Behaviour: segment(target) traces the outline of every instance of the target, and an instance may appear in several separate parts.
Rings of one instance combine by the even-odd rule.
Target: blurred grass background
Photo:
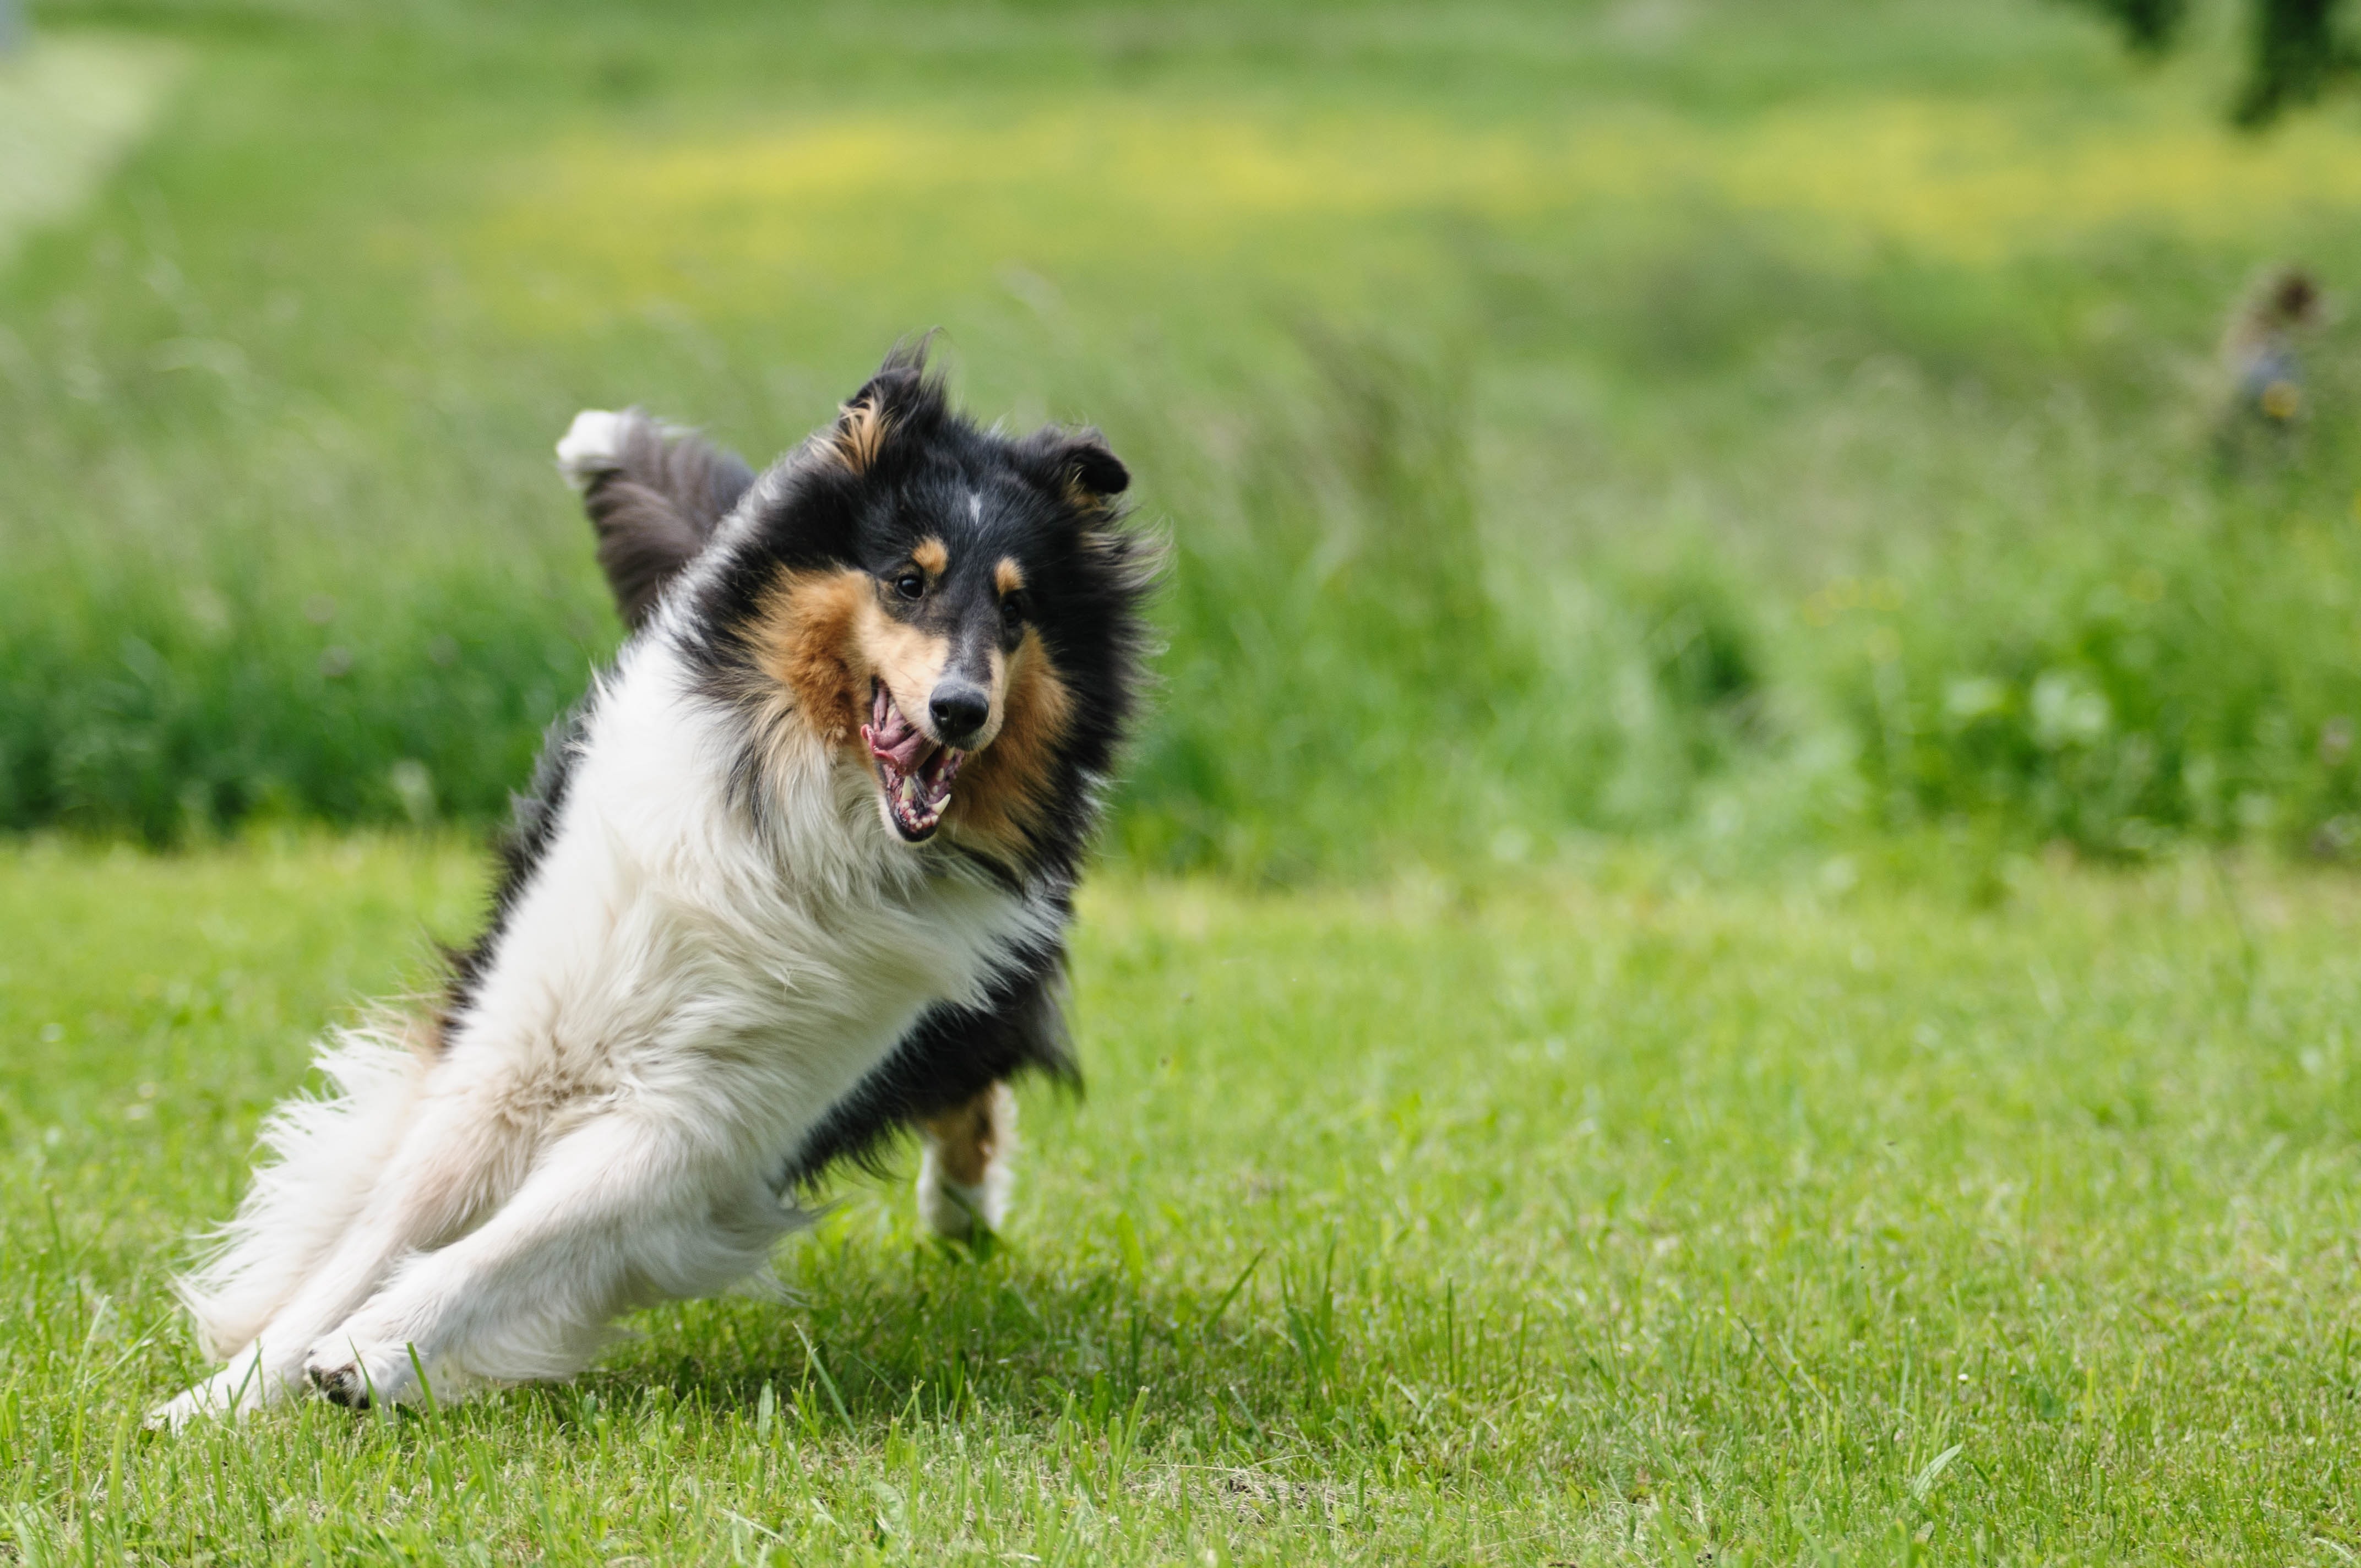
[[[767,458],[826,416],[897,334],[939,325],[965,400],[984,416],[1097,422],[1134,466],[1143,515],[1176,541],[1161,691],[1112,837],[1130,862],[1279,880],[1565,855],[1598,834],[1663,834],[1742,861],[1901,832],[1994,857],[2059,839],[2110,859],[2232,840],[2339,860],[2361,852],[2359,329],[2336,312],[2310,345],[2309,414],[2290,432],[2225,443],[2215,345],[2229,302],[2267,263],[2306,261],[2340,294],[2361,237],[2361,123],[2345,104],[2253,137],[2228,129],[2219,53],[2140,65],[2086,15],[2057,5],[1629,0],[1585,5],[1065,6],[389,5],[332,0],[49,0],[0,80],[0,128],[41,99],[114,106],[72,136],[14,137],[1,158],[0,389],[0,826],[190,841],[260,819],[489,821],[618,631],[548,447],[576,408],[640,403]],[[5,192],[92,187],[82,206]]]

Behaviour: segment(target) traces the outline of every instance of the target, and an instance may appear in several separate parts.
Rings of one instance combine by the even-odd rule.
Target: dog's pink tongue
[[[873,689],[872,724],[862,727],[862,739],[874,755],[899,773],[911,773],[930,745],[921,732],[899,711],[881,682]]]
[[[864,729],[864,739],[874,755],[886,762],[898,773],[911,773],[932,743],[896,711],[882,730],[872,728]]]

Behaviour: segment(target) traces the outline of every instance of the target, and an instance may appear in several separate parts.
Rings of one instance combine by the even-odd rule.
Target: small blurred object
[[[2326,316],[2326,300],[2319,282],[2306,268],[2286,264],[2268,270],[2249,288],[2235,308],[2224,334],[2220,354],[2231,385],[2229,403],[2224,411],[2221,433],[2226,458],[2238,456],[2250,431],[2284,435],[2293,431],[2309,411],[2301,345]]]

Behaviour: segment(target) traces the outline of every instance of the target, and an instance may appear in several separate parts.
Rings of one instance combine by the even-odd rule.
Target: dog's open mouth
[[[953,781],[966,754],[930,740],[899,710],[883,681],[873,680],[873,718],[860,731],[881,773],[887,810],[897,830],[910,842],[922,841],[933,833],[951,796]]]

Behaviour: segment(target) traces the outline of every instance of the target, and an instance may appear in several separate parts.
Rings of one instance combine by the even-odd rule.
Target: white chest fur
[[[801,732],[768,749],[763,810],[731,798],[730,770],[741,744],[732,716],[692,694],[679,657],[653,639],[633,651],[602,695],[580,747],[549,847],[517,900],[474,999],[446,1046],[462,1075],[502,1081],[528,1117],[539,1110],[559,1121],[622,1102],[692,1131],[711,1153],[773,1164],[937,1002],[972,1001],[1016,943],[1042,936],[1050,916],[941,854],[903,845],[880,821],[871,781],[858,763]]]

